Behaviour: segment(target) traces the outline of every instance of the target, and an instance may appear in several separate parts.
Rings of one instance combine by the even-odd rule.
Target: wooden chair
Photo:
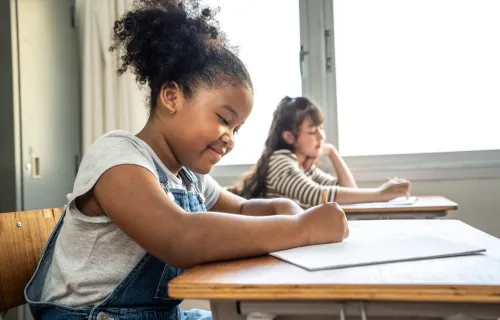
[[[39,261],[39,257],[51,233],[62,214],[64,208],[54,208],[52,209],[46,209],[20,212],[0,213],[0,320],[1,320],[8,310],[17,307],[26,303],[24,296],[24,289],[34,272]]]

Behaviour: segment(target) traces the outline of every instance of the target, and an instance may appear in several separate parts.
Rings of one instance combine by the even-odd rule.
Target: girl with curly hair
[[[221,188],[208,174],[214,165],[235,146],[235,135],[251,112],[253,103],[253,89],[250,77],[244,65],[232,51],[214,19],[214,11],[194,1],[142,0],[114,24],[111,50],[119,50],[122,62],[118,74],[130,70],[135,74],[138,82],[149,89],[150,118],[137,136],[121,131],[109,132],[95,141],[83,158],[63,216],[54,230],[42,254],[38,268],[25,290],[25,295],[35,319],[93,320],[98,319],[132,320],[187,319],[211,319],[211,314],[200,310],[182,311],[178,301],[169,296],[168,282],[188,268],[201,263],[260,255],[277,250],[306,245],[342,241],[348,234],[347,223],[344,212],[332,202],[304,211],[292,201],[285,199],[261,200],[246,200]]]

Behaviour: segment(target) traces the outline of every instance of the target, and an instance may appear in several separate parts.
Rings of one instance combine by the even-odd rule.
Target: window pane
[[[417,153],[500,149],[500,128],[497,115],[500,101],[500,0],[334,0],[334,21],[339,130],[339,147],[342,155],[361,155]]]
[[[235,138],[235,148],[218,164],[222,165],[233,164],[251,164],[257,161],[262,151],[272,118],[272,114],[279,101],[286,95],[299,96],[302,92],[299,60],[300,42],[299,11],[298,0],[211,0],[206,3],[222,7],[218,17],[222,30],[226,33],[232,44],[239,47],[239,55],[247,67],[252,78],[255,90],[254,105],[252,113]]]

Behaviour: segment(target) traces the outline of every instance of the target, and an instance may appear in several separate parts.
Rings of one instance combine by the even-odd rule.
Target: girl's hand
[[[335,146],[329,143],[324,143],[322,149],[322,155],[330,155],[336,152],[337,152]]]
[[[301,227],[306,228],[308,233],[309,245],[337,242],[341,242],[348,237],[349,233],[348,222],[344,212],[337,203],[327,203],[322,205],[316,206],[306,210],[301,214],[297,216],[301,224]]]
[[[391,200],[398,197],[409,197],[411,190],[411,184],[409,180],[401,179],[396,177],[391,179],[385,183],[381,185],[378,189],[379,197],[380,195],[380,200],[385,201]]]

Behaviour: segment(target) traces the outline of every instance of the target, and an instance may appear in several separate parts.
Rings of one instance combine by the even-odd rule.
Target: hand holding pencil
[[[299,215],[301,221],[306,227],[308,233],[309,245],[336,242],[340,242],[347,238],[349,234],[348,223],[344,212],[336,202],[327,202],[327,191],[325,190],[321,192],[322,204],[308,209]]]
[[[327,203],[327,195],[326,190],[323,190],[321,193],[322,203],[323,205]]]

